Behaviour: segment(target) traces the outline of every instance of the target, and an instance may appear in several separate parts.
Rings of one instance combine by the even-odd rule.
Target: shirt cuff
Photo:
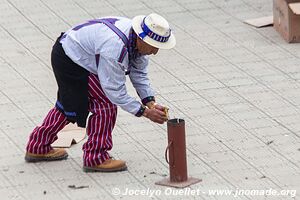
[[[142,105],[138,111],[135,115],[135,116],[140,117],[142,116],[146,108],[146,107]]]
[[[155,102],[155,97],[153,96],[149,96],[143,99],[142,100],[143,105],[146,105],[148,102],[153,101]]]

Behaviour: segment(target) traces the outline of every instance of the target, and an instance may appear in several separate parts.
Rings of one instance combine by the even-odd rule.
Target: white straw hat
[[[132,26],[135,32],[138,36],[140,38],[145,42],[154,47],[161,49],[170,49],[174,47],[176,43],[176,40],[171,30],[167,21],[161,16],[155,13],[152,13],[147,16],[141,15],[134,17],[132,21]]]

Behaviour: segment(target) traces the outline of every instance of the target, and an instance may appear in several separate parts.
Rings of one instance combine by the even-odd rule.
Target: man
[[[154,122],[162,124],[168,119],[163,111],[164,107],[155,103],[154,93],[150,86],[149,80],[147,76],[148,55],[155,54],[161,49],[170,49],[175,46],[176,41],[167,21],[156,13],[146,16],[136,16],[132,20],[121,17],[111,17],[91,20],[70,29],[59,37],[53,47],[51,58],[52,65],[58,87],[57,101],[55,107],[49,111],[41,126],[37,126],[30,135],[26,150],[25,160],[28,162],[49,161],[66,159],[68,155],[64,149],[54,149],[50,146],[57,138],[57,133],[70,122],[75,123],[80,127],[86,127],[86,123],[89,112],[92,112],[88,119],[87,128],[88,139],[83,146],[83,170],[87,172],[92,171],[108,172],[125,170],[127,167],[125,161],[112,159],[107,151],[112,150],[112,131],[115,124],[117,113],[117,106],[138,117],[143,116]],[[140,97],[142,103],[127,94],[125,84],[127,74]]]

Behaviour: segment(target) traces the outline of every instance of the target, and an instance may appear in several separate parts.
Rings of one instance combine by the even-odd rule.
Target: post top
[[[170,124],[174,125],[184,123],[184,119],[176,118],[172,118],[174,119],[169,119],[167,123]]]

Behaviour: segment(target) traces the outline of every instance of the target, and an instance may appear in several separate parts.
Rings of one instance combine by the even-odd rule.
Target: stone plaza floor
[[[0,200],[58,200],[163,199],[300,199],[300,44],[287,44],[272,27],[268,27],[257,29],[242,22],[247,19],[272,15],[272,0],[122,0],[0,0]],[[154,185],[170,174],[164,155],[167,144],[167,126],[155,124],[144,118],[137,118],[119,109],[117,123],[113,133],[114,148],[110,153],[115,157],[127,161],[128,171],[115,173],[83,173],[82,168],[82,141],[68,149],[69,157],[66,161],[30,164],[24,162],[25,148],[29,134],[35,126],[41,123],[48,110],[54,106],[57,88],[51,66],[50,57],[51,48],[59,34],[74,25],[89,19],[105,16],[125,16],[130,18],[140,14],[148,14],[154,12],[159,13],[169,21],[177,39],[177,46],[170,51],[162,50],[156,55],[151,57],[149,74],[158,102],[169,107],[171,117],[185,119],[188,167],[189,176],[202,179],[202,181],[183,190]],[[135,91],[128,83],[128,90],[134,97]]]

